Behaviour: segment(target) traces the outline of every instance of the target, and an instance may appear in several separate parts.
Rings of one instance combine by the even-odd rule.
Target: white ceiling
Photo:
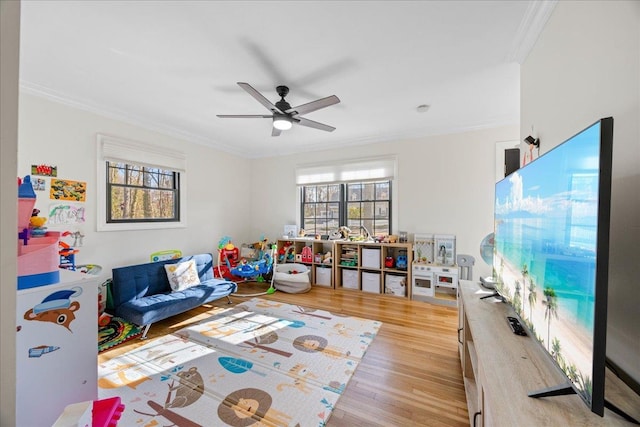
[[[545,23],[555,2],[512,1],[279,1],[22,1],[20,88],[28,92],[250,158],[279,155],[374,142],[395,140],[519,123],[519,67]],[[246,81],[272,102],[277,102],[276,85],[290,86],[287,101],[294,106],[335,94],[341,103],[303,116],[338,128],[333,133],[299,126],[272,138],[270,119],[220,119],[215,114],[270,114],[264,107],[235,84]],[[427,113],[418,113],[415,108],[421,104],[431,105]]]

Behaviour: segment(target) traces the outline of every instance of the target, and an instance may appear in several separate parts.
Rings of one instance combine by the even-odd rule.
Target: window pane
[[[387,202],[376,202],[375,205],[375,218],[378,219],[388,219],[389,209],[389,203]]]
[[[323,202],[327,201],[328,197],[328,187],[325,185],[321,186],[317,186],[317,201],[319,202]]]
[[[137,167],[133,166],[134,167],[130,166],[127,171],[127,175],[126,184],[134,186],[141,186],[142,184],[142,174],[141,170]]]
[[[111,204],[112,220],[129,220],[152,219],[175,219],[175,214],[174,193],[169,191],[111,186]]]
[[[304,187],[304,202],[315,202],[316,200],[316,187],[314,186],[306,186],[308,187]]]
[[[327,216],[326,204],[324,203],[320,203],[316,205],[315,215],[316,219],[322,218],[326,218]]]
[[[328,191],[329,195],[327,200],[333,202],[339,202],[340,200],[340,190],[341,186],[338,184],[334,185],[329,185],[328,187]]]
[[[327,217],[339,220],[339,211],[340,207],[339,203],[328,203],[327,206]]]
[[[364,184],[362,191],[362,200],[374,200],[375,192],[375,184],[371,183],[366,183],[368,184]]]
[[[372,219],[374,216],[374,202],[364,202],[361,204],[362,208],[361,217],[364,218]]]
[[[318,231],[315,231],[315,223],[313,219],[306,219],[303,227],[305,231],[306,232],[311,233],[315,233]]]
[[[174,187],[174,179],[173,174],[160,174],[159,176],[159,180],[158,187],[160,188],[169,189],[173,189]]]
[[[108,181],[112,183],[120,184],[124,184],[125,180],[125,170],[122,168],[109,167],[108,170],[109,178],[108,176]]]
[[[362,216],[362,212],[361,205],[358,201],[357,203],[347,203],[347,218],[350,219],[358,219]]]
[[[306,204],[308,205],[304,205],[304,218],[314,218],[315,216],[315,207],[314,205],[310,205]]]
[[[389,198],[389,182],[386,182],[382,183],[377,183],[375,184],[376,188],[376,192],[375,197],[376,200],[388,200]]]
[[[347,225],[352,231],[356,233],[360,231],[360,225],[361,223],[359,219],[355,220],[353,219],[349,219]]]
[[[351,201],[355,201],[362,200],[361,193],[362,184],[349,184],[348,187],[348,200]]]

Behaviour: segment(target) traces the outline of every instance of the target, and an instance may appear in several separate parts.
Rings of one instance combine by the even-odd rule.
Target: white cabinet
[[[58,418],[68,404],[97,399],[97,285],[95,277],[77,272],[61,270],[59,283],[18,291],[16,309],[17,322],[16,355],[17,378],[16,391],[16,418],[18,426],[51,426]]]

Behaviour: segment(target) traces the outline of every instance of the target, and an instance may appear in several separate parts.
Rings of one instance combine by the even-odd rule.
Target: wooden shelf
[[[412,245],[408,243],[377,243],[346,241],[337,241],[295,238],[277,240],[278,263],[289,262],[298,262],[309,266],[311,270],[311,285],[377,293],[382,296],[411,298],[411,278]],[[316,255],[328,253],[332,252],[332,262],[328,264],[318,260]],[[299,259],[305,247],[311,247],[312,255],[311,261]],[[405,268],[398,268],[396,264],[399,257],[404,257]],[[385,262],[386,257],[393,257],[394,263],[392,267],[386,267]],[[326,283],[327,272],[319,270],[327,267],[331,268],[330,281]],[[285,257],[281,260],[281,253],[285,249]],[[319,279],[325,280],[324,283],[318,283]]]
[[[604,418],[592,413],[578,395],[571,395],[536,399],[528,397],[529,392],[557,385],[565,382],[564,376],[534,338],[514,335],[506,322],[506,317],[514,314],[510,306],[492,298],[481,300],[481,296],[491,294],[474,282],[461,280],[459,290],[459,314],[461,330],[459,334],[461,339],[460,354],[469,412],[470,424],[474,425],[474,414],[481,411],[476,420],[475,426],[553,425],[582,426],[626,426],[631,425],[616,414],[607,409]]]

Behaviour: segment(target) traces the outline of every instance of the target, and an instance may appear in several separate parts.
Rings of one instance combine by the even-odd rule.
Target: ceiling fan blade
[[[328,97],[320,99],[288,109],[285,113],[290,113],[294,115],[302,115],[323,108],[339,103],[341,101],[337,96],[333,95]]]
[[[270,115],[217,115],[217,117],[222,118],[271,118],[274,116]]]
[[[280,135],[282,131],[281,130],[274,127],[272,127],[272,132],[271,136],[275,137]]]
[[[275,112],[280,113],[284,113],[272,103],[259,92],[247,83],[239,82],[237,84],[241,87],[254,98],[269,110],[275,113]]]
[[[317,122],[307,119],[300,117],[291,118],[300,125],[313,128],[330,132],[334,131],[336,128],[328,125]]]

